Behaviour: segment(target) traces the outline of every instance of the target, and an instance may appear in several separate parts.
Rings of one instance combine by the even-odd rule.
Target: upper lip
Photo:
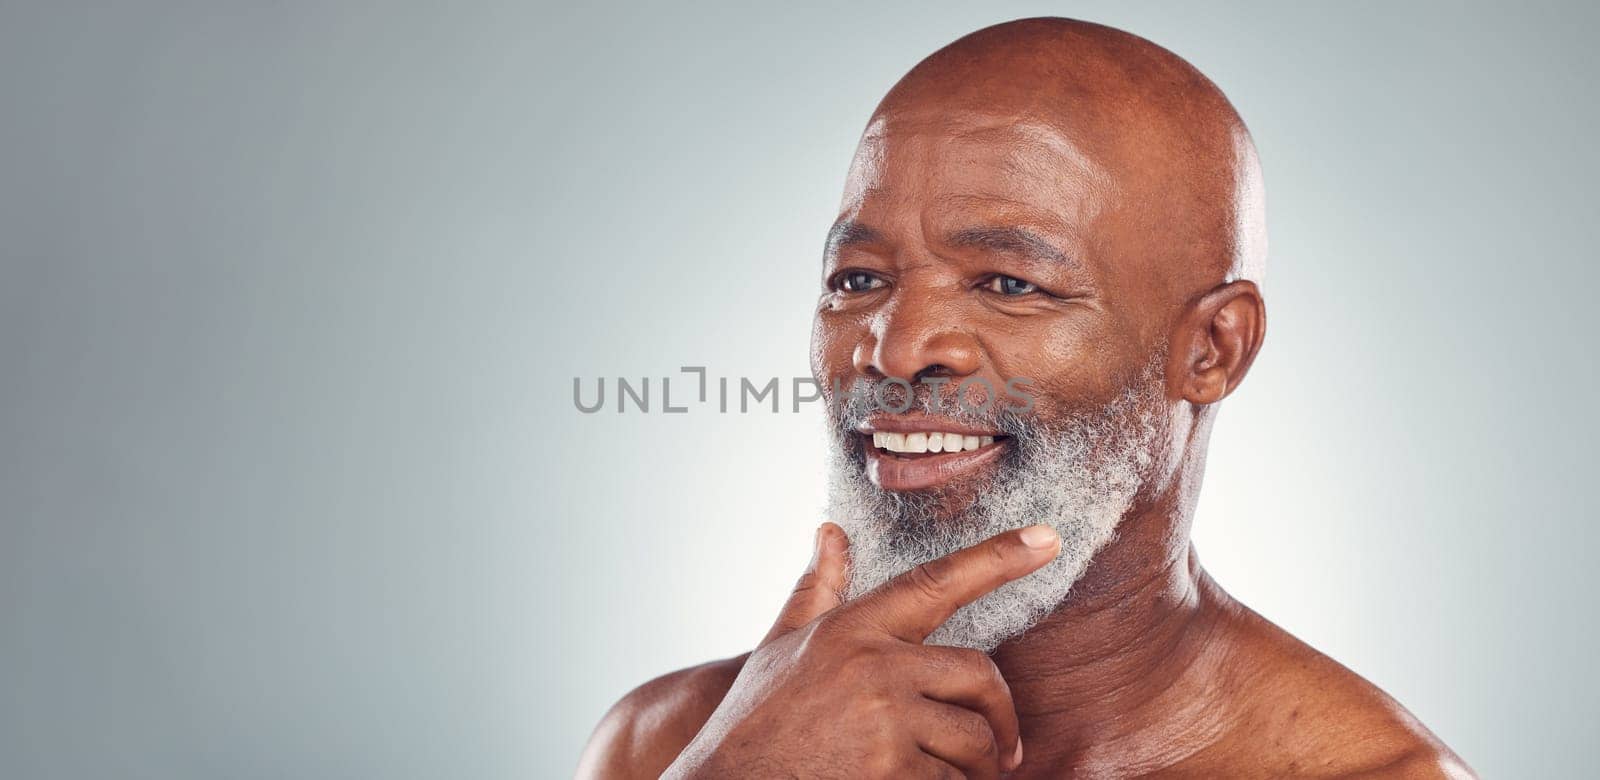
[[[998,436],[1003,434],[993,429],[925,415],[897,415],[872,417],[856,427],[858,433],[870,435],[879,432],[900,433],[939,432],[978,436]]]

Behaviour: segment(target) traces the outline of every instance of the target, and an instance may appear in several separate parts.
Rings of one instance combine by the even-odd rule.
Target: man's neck
[[[1226,596],[1207,581],[1191,548],[1186,547],[1154,570],[1144,568],[1140,576],[1107,577],[1108,584],[1071,601],[1025,634],[1003,645],[992,656],[1009,684],[1023,730],[1026,765],[1056,767],[1094,765],[1108,755],[1150,764],[1170,764],[1205,746],[1214,735],[1195,730],[1194,723],[1216,723],[1217,719],[1172,717],[1181,710],[1199,713],[1211,702],[1202,681],[1217,659],[1208,650]],[[1096,563],[1113,571],[1138,571],[1139,544],[1117,545]]]

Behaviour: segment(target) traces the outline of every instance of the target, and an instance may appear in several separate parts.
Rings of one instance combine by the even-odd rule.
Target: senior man
[[[1129,33],[1069,19],[1026,19],[980,30],[927,57],[890,90],[868,123],[848,177],[840,215],[827,239],[811,366],[828,399],[834,437],[829,520],[818,531],[814,558],[767,636],[750,654],[677,672],[640,686],[608,712],[585,751],[578,773],[606,777],[1116,777],[1471,776],[1462,761],[1379,689],[1238,603],[1204,572],[1188,538],[1217,406],[1243,379],[1264,340],[1265,316],[1259,281],[1266,253],[1261,175],[1252,139],[1218,87],[1178,56]],[[900,390],[895,402],[851,390],[866,385]],[[1025,390],[1027,404],[1005,403],[1000,388]]]

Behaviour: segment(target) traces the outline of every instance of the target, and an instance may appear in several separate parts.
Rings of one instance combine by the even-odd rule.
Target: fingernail
[[[1024,544],[1032,548],[1041,549],[1049,548],[1058,542],[1058,536],[1053,528],[1043,525],[1033,525],[1021,530],[1020,537]]]
[[[1014,769],[1022,764],[1023,756],[1023,745],[1020,737],[1019,736],[1011,763],[1011,768]]]

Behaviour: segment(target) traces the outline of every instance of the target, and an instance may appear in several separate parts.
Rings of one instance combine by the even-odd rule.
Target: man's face
[[[1064,133],[1044,123],[982,114],[889,112],[870,125],[850,172],[841,218],[830,237],[824,263],[825,286],[814,325],[812,363],[833,414],[836,449],[829,512],[852,536],[853,591],[866,589],[911,566],[1013,527],[1042,522],[1054,524],[1065,541],[1061,558],[1043,573],[996,592],[954,619],[944,641],[989,648],[1056,606],[1106,540],[1148,477],[1167,431],[1160,276],[1147,263],[1118,254],[1145,242],[1128,235],[1117,180]],[[834,389],[889,378],[906,380],[915,390],[910,409],[902,414],[843,398]],[[1029,413],[1008,412],[1016,398],[1000,396],[1009,381],[1032,397]],[[993,402],[985,412],[963,409],[953,396],[968,381],[970,403]],[[944,379],[935,407],[929,380]],[[939,452],[919,452],[930,437],[939,442]]]
[[[1164,334],[1162,275],[1148,258],[1123,256],[1128,248],[1149,244],[1149,236],[1127,236],[1118,182],[1061,130],[1033,120],[977,114],[925,115],[891,112],[873,121],[848,175],[843,210],[824,257],[824,285],[813,330],[812,369],[831,397],[834,383],[847,388],[853,380],[948,378],[940,393],[948,399],[961,381],[977,377],[972,392],[1004,388],[1008,379],[1029,379],[1037,414],[1047,420],[1069,411],[1108,402],[1143,368]],[[868,471],[884,490],[964,490],[970,497],[995,475],[996,457],[946,458],[920,467],[894,463],[869,451]]]

